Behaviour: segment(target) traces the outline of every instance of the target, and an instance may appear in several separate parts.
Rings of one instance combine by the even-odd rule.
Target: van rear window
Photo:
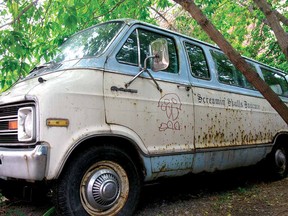
[[[276,94],[283,96],[288,97],[288,84],[286,79],[282,74],[274,72],[274,71],[264,68],[261,67],[261,70],[265,81]]]

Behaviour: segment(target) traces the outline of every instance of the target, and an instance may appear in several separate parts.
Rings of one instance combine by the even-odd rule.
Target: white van
[[[51,186],[57,210],[61,215],[132,215],[136,207],[142,184],[163,177],[179,176],[189,173],[211,172],[256,164],[263,159],[269,159],[276,174],[282,177],[287,176],[288,129],[287,125],[263,97],[230,62],[218,48],[194,39],[138,21],[126,19],[112,21],[97,25],[75,34],[60,47],[57,55],[52,61],[35,68],[30,74],[0,96],[0,176],[2,185],[17,182],[44,183]],[[288,84],[283,72],[247,58],[247,61],[281,98],[287,104]],[[6,191],[12,188],[5,187],[2,193]]]

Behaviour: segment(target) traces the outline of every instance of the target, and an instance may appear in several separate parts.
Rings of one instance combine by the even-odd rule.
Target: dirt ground
[[[135,215],[138,216],[196,216],[260,216],[288,216],[288,178],[280,180],[276,180],[257,167],[244,168],[211,174],[194,175],[178,178],[163,180],[159,183],[150,184],[144,187],[139,205]],[[0,215],[7,216],[38,216],[42,215],[49,216],[47,212],[53,206],[48,203],[39,205],[35,205],[21,201],[12,203],[6,200],[0,204]]]

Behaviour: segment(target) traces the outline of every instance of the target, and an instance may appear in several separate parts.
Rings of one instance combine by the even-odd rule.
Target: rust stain
[[[27,155],[24,155],[24,159],[26,164],[27,170],[27,175],[30,176],[29,162],[29,159]]]

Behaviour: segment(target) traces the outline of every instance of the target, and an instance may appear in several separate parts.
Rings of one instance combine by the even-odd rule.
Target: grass
[[[45,216],[53,216],[55,213],[55,207],[50,208],[45,214],[42,215]]]

